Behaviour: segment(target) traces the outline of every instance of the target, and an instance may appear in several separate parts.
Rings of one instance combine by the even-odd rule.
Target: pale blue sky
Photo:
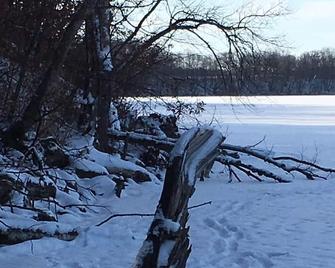
[[[286,3],[292,14],[284,18],[278,20],[278,22],[273,26],[273,30],[286,35],[286,39],[289,45],[293,47],[290,52],[297,54],[307,51],[320,49],[328,47],[331,48],[335,48],[335,0],[287,0]],[[261,1],[267,2],[266,0]]]

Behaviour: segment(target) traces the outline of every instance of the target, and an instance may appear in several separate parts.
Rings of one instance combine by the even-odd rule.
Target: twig
[[[107,222],[113,218],[118,217],[125,217],[134,216],[147,217],[151,217],[155,215],[152,213],[126,213],[124,214],[114,214],[110,216],[101,222],[95,225],[97,226],[97,227],[102,225],[103,224]]]
[[[189,210],[200,207],[207,205],[211,205],[212,203],[212,201],[209,201],[196,205],[188,207]]]
[[[97,227],[102,225],[103,224],[107,222],[113,218],[120,217],[129,217],[133,216],[146,217],[152,217],[156,214],[150,213],[117,213],[119,214],[114,214],[110,216],[101,222],[95,225],[97,226]],[[209,201],[196,205],[188,207],[189,210],[192,209],[212,204],[212,201]]]
[[[242,182],[242,181],[236,173],[229,164],[228,166],[229,167],[229,171],[230,181],[228,182],[232,182],[232,175],[239,181],[237,182]]]
[[[0,223],[7,227],[7,228],[12,229],[12,227],[8,225],[4,222],[1,220],[0,219]]]
[[[307,162],[309,161],[302,160],[289,156],[282,156],[280,157],[273,157],[274,160],[284,160],[291,161],[306,165],[313,167],[320,170],[325,171],[323,172],[335,173],[335,169],[327,168],[323,167],[312,162]]]
[[[246,146],[246,148],[249,148],[250,149],[255,147],[264,142],[266,138],[266,136],[262,136],[264,137],[259,141],[256,143],[255,144]]]
[[[241,171],[247,175],[248,176],[255,179],[260,182],[264,181],[256,175],[251,171],[238,165],[236,165],[235,168]]]

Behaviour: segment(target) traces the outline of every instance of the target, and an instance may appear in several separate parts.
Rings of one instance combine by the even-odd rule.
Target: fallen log
[[[111,130],[109,134],[110,139],[115,140],[122,140],[128,142],[132,144],[140,144],[144,146],[153,146],[162,150],[170,152],[174,146],[176,142],[176,139],[170,138],[164,138],[157,136],[152,135],[133,132],[126,132],[115,130]]]
[[[40,239],[44,237],[52,237],[57,238],[61,240],[67,241],[71,241],[77,237],[79,233],[75,230],[70,231],[66,232],[62,232],[57,230],[53,232],[48,232],[44,230],[40,229],[26,228],[11,227],[4,223],[5,222],[0,221],[5,227],[0,229],[0,245],[11,245],[21,243],[25,241],[34,240]]]
[[[246,163],[241,160],[240,154],[243,154],[262,161],[267,164],[275,167],[279,170],[283,171],[287,174],[301,174],[309,180],[320,179],[326,179],[330,174],[335,173],[335,169],[324,167],[313,162],[295,158],[291,156],[287,156],[273,157],[266,153],[263,153],[249,146],[238,146],[225,143],[218,146],[220,150],[220,155],[214,160],[227,167],[231,175],[232,173],[239,182],[240,180],[233,169],[239,170],[250,178],[262,181],[258,176],[258,175],[280,182],[288,182],[288,180],[275,173],[267,171],[263,168],[259,168],[251,164]],[[155,146],[160,149],[170,153],[177,140],[170,138],[164,138],[151,135],[131,132],[115,131],[110,132],[110,138],[116,140],[114,139],[124,140],[133,144],[139,144],[145,146]]]

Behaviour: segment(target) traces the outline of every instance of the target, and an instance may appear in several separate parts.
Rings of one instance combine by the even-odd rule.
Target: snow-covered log
[[[88,156],[89,159],[84,161],[88,170],[97,170],[99,166],[104,169],[110,174],[116,174],[121,176],[125,178],[130,178],[139,183],[147,181],[158,181],[157,177],[146,169],[129,161],[123,160],[116,156],[101,152],[95,149],[92,149]]]
[[[54,231],[56,232],[49,232],[38,229],[35,230],[31,228],[6,228],[4,229],[0,229],[0,244],[5,245],[11,245],[20,243],[25,241],[32,240],[40,239],[44,237],[52,237],[57,238],[61,240],[68,241],[74,240],[78,235],[78,232],[74,230],[66,232]]]
[[[279,171],[292,175],[299,174],[310,180],[319,179],[326,179],[329,174],[335,173],[335,169],[333,168],[324,167],[313,162],[300,159],[290,156],[281,156],[279,157],[273,156],[269,153],[259,151],[251,146],[238,146],[225,143],[219,146],[220,154],[215,160],[227,167],[237,180],[240,180],[234,171],[234,169],[240,171],[249,177],[261,181],[263,180],[259,177],[262,177],[274,180],[278,182],[290,182],[286,179],[281,177],[276,171],[270,172],[262,167],[262,169],[257,167],[253,164],[249,164],[246,160],[241,158],[242,154],[250,157],[249,158],[264,162],[270,166],[274,167]],[[113,131],[109,134],[111,139],[125,140],[130,143],[156,147],[167,152],[170,152],[176,142],[176,140],[172,138],[164,138],[151,135],[131,132]]]
[[[187,259],[191,250],[188,235],[188,227],[186,226],[188,218],[188,202],[195,189],[195,183],[201,172],[210,164],[217,155],[219,145],[223,142],[224,138],[220,132],[209,128],[194,128],[184,133],[175,145],[170,155],[169,164],[167,169],[163,189],[159,203],[157,207],[153,221],[150,227],[146,238],[137,256],[134,267],[138,268],[151,267],[185,267]]]
[[[153,146],[162,150],[170,152],[174,146],[176,142],[176,139],[145,134],[133,132],[127,132],[121,131],[113,130],[109,132],[109,137],[113,140],[123,140],[130,143],[136,144],[140,144],[144,146]]]

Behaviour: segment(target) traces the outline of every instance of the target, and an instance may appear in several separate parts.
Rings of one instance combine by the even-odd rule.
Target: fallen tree
[[[290,182],[282,173],[294,176],[300,174],[309,180],[322,179],[327,179],[330,174],[335,173],[335,169],[321,166],[315,162],[297,158],[292,156],[275,156],[274,152],[265,152],[255,149],[254,146],[238,146],[225,143],[219,146],[220,151],[220,155],[216,157],[214,161],[222,164],[227,169],[230,180],[235,179],[241,182],[243,174],[249,178],[261,181],[268,179],[278,182]],[[170,152],[176,143],[176,139],[159,137],[152,135],[133,132],[126,132],[113,130],[109,133],[109,137],[113,140],[122,140],[126,143],[135,144],[145,146],[154,146],[166,152]],[[275,168],[273,172],[267,169],[258,167],[254,164],[251,164],[241,156],[248,156],[249,160],[256,160],[261,161],[266,164],[272,169]]]
[[[71,241],[75,239],[78,235],[79,233],[75,230],[70,231],[66,232],[57,231],[53,232],[50,232],[39,229],[33,230],[35,229],[29,228],[16,228],[6,225],[7,229],[0,229],[0,244],[3,245],[11,245],[20,243],[25,241],[32,240],[40,239],[44,237],[51,237],[66,241]],[[0,223],[4,224],[1,220]]]

